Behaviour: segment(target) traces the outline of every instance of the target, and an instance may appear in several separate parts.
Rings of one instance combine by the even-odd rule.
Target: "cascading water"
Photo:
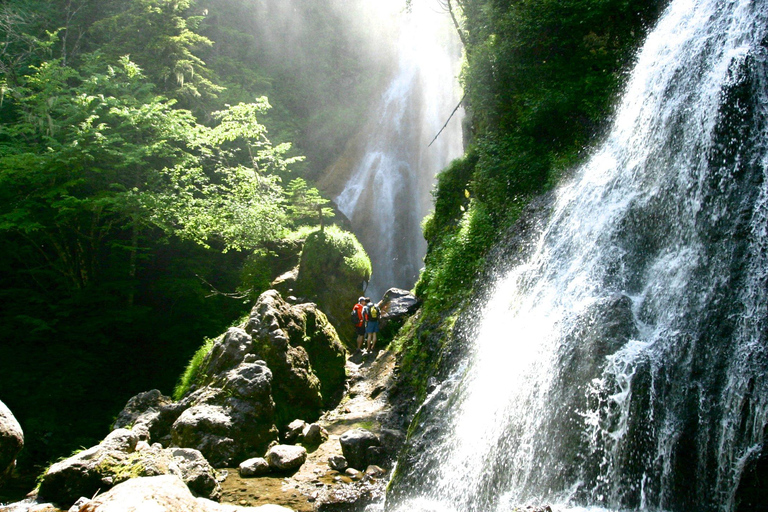
[[[437,11],[438,2],[413,2],[411,12],[404,14],[398,46],[398,68],[362,136],[362,148],[357,150],[352,169],[344,188],[335,198],[338,208],[351,220],[353,230],[365,247],[372,261],[374,273],[369,290],[372,296],[378,297],[389,287],[410,288],[416,281],[427,247],[421,233],[421,222],[431,207],[430,193],[437,172],[463,153],[461,112],[455,116],[437,140],[429,147],[430,141],[438,133],[459,100],[457,76],[459,70],[461,51],[447,13]]]
[[[615,510],[734,511],[739,505],[737,492],[747,467],[765,463],[768,416],[768,61],[768,3],[764,0],[673,0],[642,49],[609,137],[568,185],[559,190],[549,219],[530,249],[531,257],[499,278],[487,304],[476,306],[480,317],[468,356],[422,406],[386,501],[389,510],[456,511],[509,511],[524,504],[551,504],[554,509],[598,508]]]

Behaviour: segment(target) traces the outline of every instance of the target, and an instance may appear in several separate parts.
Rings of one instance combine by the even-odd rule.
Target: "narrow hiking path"
[[[388,473],[379,479],[368,479],[356,481],[330,468],[328,461],[330,457],[342,454],[339,438],[345,431],[360,427],[379,434],[384,420],[391,411],[388,395],[394,381],[396,359],[393,353],[383,350],[368,354],[356,354],[347,359],[346,367],[349,378],[349,389],[337,407],[325,413],[317,422],[328,431],[328,439],[308,454],[307,460],[298,471],[289,475],[241,478],[236,468],[229,469],[227,478],[222,484],[223,492],[222,503],[244,506],[258,506],[269,503],[285,506],[297,512],[311,512],[320,509],[330,510],[336,507],[341,508],[359,500],[368,502],[381,497],[389,477]]]

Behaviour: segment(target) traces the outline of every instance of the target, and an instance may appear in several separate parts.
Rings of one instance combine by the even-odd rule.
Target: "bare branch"
[[[464,101],[466,97],[466,93],[465,93],[443,126],[433,139],[428,146],[429,148],[434,143],[447,126],[450,121],[455,114],[458,110]]]
[[[222,292],[217,289],[210,283],[204,278],[198,274],[194,274],[211,290],[209,294],[205,296],[207,298],[215,296],[221,296],[233,299],[240,300],[247,298],[249,295],[250,290],[242,292],[238,292],[232,293]]]

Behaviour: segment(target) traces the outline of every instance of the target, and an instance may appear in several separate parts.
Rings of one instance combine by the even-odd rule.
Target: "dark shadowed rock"
[[[365,429],[358,428],[350,430],[341,435],[340,441],[342,452],[350,467],[361,469],[366,468],[369,464],[369,448],[379,448],[381,443],[377,435]]]
[[[170,428],[184,409],[170,398],[164,395],[158,390],[152,390],[140,393],[130,399],[115,421],[112,429],[127,428],[139,433],[141,439],[151,442],[158,442],[167,447],[171,441]]]
[[[381,302],[382,319],[393,318],[411,315],[418,309],[420,302],[416,296],[406,290],[395,288],[391,288],[385,292]]]
[[[15,464],[16,457],[24,446],[24,435],[21,426],[6,405],[0,400],[0,484],[4,480],[4,476],[11,472]]]
[[[328,463],[330,468],[337,471],[342,472],[348,468],[348,464],[346,458],[340,455],[334,455],[328,458]]]
[[[303,434],[304,428],[308,425],[304,420],[297,419],[289,423],[287,427],[284,435],[284,439],[287,444],[294,444],[300,441]]]

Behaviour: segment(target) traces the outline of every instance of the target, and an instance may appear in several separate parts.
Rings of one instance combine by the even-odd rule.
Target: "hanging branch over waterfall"
[[[454,26],[461,42],[465,49],[468,48],[464,33],[462,30],[457,18],[454,12],[453,5],[451,0],[437,0],[441,7],[449,13]],[[434,143],[447,126],[466,98],[466,93],[465,93],[454,109],[446,122],[433,139],[428,146],[429,148]]]
[[[464,48],[468,48],[467,41],[466,41],[464,32],[462,30],[455,14],[451,0],[445,0],[445,3],[441,0],[440,1],[441,6],[449,13],[460,40]]]
[[[466,92],[452,112],[448,119],[443,126],[432,140],[428,146],[429,148],[434,143],[447,126],[452,118],[458,110],[464,101],[466,97]]]

